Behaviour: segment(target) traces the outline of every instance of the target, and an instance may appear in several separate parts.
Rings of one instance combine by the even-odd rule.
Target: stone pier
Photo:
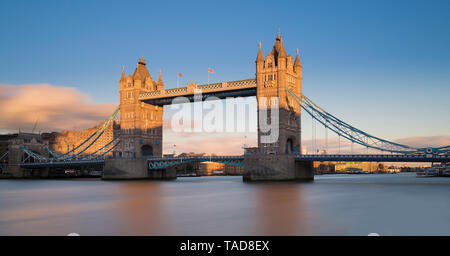
[[[13,178],[49,178],[49,168],[33,169],[26,169],[21,167],[22,162],[26,156],[23,152],[20,147],[22,146],[38,154],[48,157],[48,153],[43,149],[48,145],[43,143],[40,135],[35,134],[19,133],[13,138],[8,141],[8,165],[4,174],[6,177]],[[34,160],[33,158],[29,158],[30,160]]]
[[[244,171],[243,180],[246,181],[312,181],[314,178],[314,170],[312,161],[306,162],[297,162],[294,155],[287,154],[281,155],[262,154],[260,155],[246,155],[244,158]]]
[[[127,159],[120,158],[116,159],[106,159],[105,162],[102,179],[107,180],[119,180],[142,179],[176,179],[176,173],[175,169],[171,168],[158,170],[148,170],[148,163],[147,159],[142,158],[134,159]]]

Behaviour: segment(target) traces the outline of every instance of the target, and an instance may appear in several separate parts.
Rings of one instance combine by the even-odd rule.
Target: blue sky
[[[139,57],[143,54],[149,64],[151,75],[156,79],[161,68],[166,88],[176,87],[177,72],[184,73],[183,83],[192,80],[206,84],[208,66],[215,70],[211,82],[254,78],[257,45],[260,40],[265,55],[271,50],[277,30],[281,29],[286,50],[294,56],[296,47],[300,49],[303,68],[303,90],[305,94],[330,112],[362,129],[379,136],[394,139],[411,136],[433,135],[449,135],[450,119],[448,112],[450,108],[450,1],[219,1],[5,1],[0,1],[0,84],[14,85],[46,83],[57,86],[75,87],[98,103],[118,103],[118,82],[123,64],[127,73],[132,73]],[[310,135],[310,122],[305,118],[304,133]]]

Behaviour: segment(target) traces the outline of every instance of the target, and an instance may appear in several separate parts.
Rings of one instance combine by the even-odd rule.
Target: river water
[[[48,180],[0,180],[0,235],[66,235],[73,232],[82,235],[365,235],[375,233],[382,235],[450,235],[450,178],[416,178],[414,174],[404,173],[400,174],[350,175],[317,175],[314,182],[306,183],[287,182],[277,183],[243,183],[241,177],[191,177],[179,178],[175,181],[104,181],[97,179]]]

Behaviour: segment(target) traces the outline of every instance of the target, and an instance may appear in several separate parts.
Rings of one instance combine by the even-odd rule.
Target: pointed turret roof
[[[301,66],[301,65],[299,57],[299,51],[297,47],[297,53],[295,61],[294,66]]]
[[[143,56],[142,54],[141,58],[138,63],[144,65],[146,65],[145,61],[143,57]]]
[[[122,67],[122,73],[120,81],[121,80],[122,81],[126,79],[126,76],[124,70],[124,64]]]
[[[158,83],[159,84],[163,84],[161,72],[162,72],[160,68],[159,72],[159,76],[157,84]]]
[[[286,57],[287,55],[283,45],[281,34],[279,29],[276,39],[275,44],[273,48],[271,53],[269,54],[273,54],[275,58],[276,59],[280,57]]]
[[[264,57],[262,53],[261,46],[261,42],[259,42],[259,49],[257,57],[257,61],[264,61]]]
[[[143,55],[139,61],[138,60],[137,66],[133,74],[133,79],[138,79],[143,81],[144,80],[148,77],[150,77],[149,71],[148,70],[146,66],[145,59],[144,61]]]

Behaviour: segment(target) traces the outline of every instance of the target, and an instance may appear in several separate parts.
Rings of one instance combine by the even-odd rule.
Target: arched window
[[[154,156],[153,155],[153,148],[149,145],[146,144],[141,147],[141,153],[142,157]]]

